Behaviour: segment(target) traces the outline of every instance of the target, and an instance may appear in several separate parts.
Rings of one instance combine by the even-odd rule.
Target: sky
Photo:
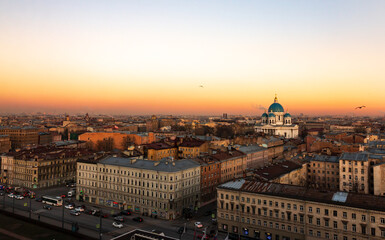
[[[0,8],[0,113],[16,113],[21,112],[137,114],[190,114],[213,115],[225,113],[231,114],[260,115],[273,101],[275,95],[286,110],[293,114],[323,115],[323,114],[385,115],[385,1],[328,0],[220,1],[97,1],[93,0],[73,1],[23,1],[1,0]],[[354,108],[362,105],[367,106],[359,111]]]

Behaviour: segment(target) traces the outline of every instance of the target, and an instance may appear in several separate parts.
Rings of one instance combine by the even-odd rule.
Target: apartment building
[[[209,203],[216,200],[216,192],[217,194],[216,188],[221,182],[221,162],[217,159],[216,159],[209,155],[204,155],[206,156],[201,156],[194,159],[201,167],[201,187],[200,185],[201,201],[202,205]]]
[[[212,157],[213,158],[221,162],[221,178],[220,182],[222,183],[235,179],[243,177],[245,173],[246,167],[246,155],[242,152],[233,148],[230,149],[226,151],[219,151],[211,155]]]
[[[10,137],[11,145],[12,149],[23,148],[29,146],[36,146],[38,143],[39,138],[38,133],[39,132],[38,128],[37,128],[30,126],[21,127],[9,126],[0,126],[0,135],[7,135]]]
[[[379,240],[385,238],[385,198],[377,196],[343,192],[328,192],[304,187],[256,181],[247,181],[243,179],[222,184],[217,188],[218,194],[217,206],[218,230],[229,233],[230,239],[263,239],[286,240],[328,239],[339,240],[362,240],[366,239]]]
[[[183,140],[183,141],[178,147],[178,154],[179,158],[193,158],[205,153],[208,153],[209,146],[209,142],[203,141],[196,139],[186,139],[188,140]]]
[[[385,196],[385,163],[383,162],[373,166],[373,175],[374,191],[373,193],[374,195]]]
[[[36,188],[56,186],[60,185],[69,180],[75,180],[76,176],[76,162],[79,157],[92,155],[91,153],[85,149],[64,149],[48,146],[26,149],[16,152],[11,152],[1,156],[1,182],[8,185],[32,188]]]
[[[279,163],[261,168],[252,172],[252,175],[254,179],[262,181],[278,183],[284,184],[301,185],[303,186],[306,185],[306,164],[301,165],[291,161],[284,161]]]
[[[8,152],[11,148],[11,144],[10,137],[7,135],[0,135],[0,154],[3,153],[4,153]]]
[[[368,152],[360,152],[358,153],[343,153],[339,160],[340,189],[340,191],[357,192],[367,194],[373,194],[374,190],[373,165],[384,162],[384,158],[382,156],[366,153]]]
[[[339,159],[337,156],[319,155],[317,154],[310,157],[309,162],[307,166],[307,181],[309,186],[319,189],[330,190],[339,190],[340,186],[339,181]]]
[[[268,148],[266,148],[256,145],[250,145],[246,146],[241,146],[237,149],[246,154],[246,167],[249,169],[254,169],[262,167],[268,164],[269,163],[268,152]]]
[[[162,160],[160,159],[171,157],[175,159],[177,159],[178,155],[178,150],[176,146],[172,146],[166,143],[160,142],[156,142],[158,143],[153,143],[145,145],[142,146],[144,151],[145,156],[150,160],[157,161]]]
[[[121,209],[130,209],[134,212],[146,215],[167,219],[174,219],[181,216],[184,208],[192,208],[199,207],[200,203],[200,188],[201,168],[199,164],[189,159],[185,159],[176,161],[169,159],[163,159],[159,161],[144,160],[135,158],[125,158],[109,156],[95,161],[84,160],[78,161],[77,182],[77,199],[81,199],[95,204],[104,205]]]

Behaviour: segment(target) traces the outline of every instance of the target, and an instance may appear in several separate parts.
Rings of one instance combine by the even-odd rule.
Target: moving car
[[[11,193],[7,195],[9,196],[7,197],[14,198],[15,195],[12,193]]]
[[[123,216],[117,216],[113,218],[115,219],[114,220],[118,222],[124,222],[124,220]]]
[[[43,209],[52,210],[52,207],[49,205],[45,205],[44,204]]]
[[[195,224],[195,227],[200,228],[204,227],[202,226],[204,225],[200,222],[195,222],[194,226]]]
[[[20,200],[24,199],[25,198],[21,195],[15,195],[14,198]]]
[[[127,210],[124,210],[120,212],[122,214],[120,215],[124,215],[128,216],[132,214],[131,211]]]
[[[79,212],[84,212],[85,209],[83,207],[79,206],[80,207],[76,207],[75,210]]]
[[[70,210],[74,209],[74,205],[70,204],[66,205],[65,206],[66,209],[70,209]]]
[[[80,215],[80,212],[75,210],[71,210],[70,213],[71,215],[78,216]]]
[[[142,222],[143,222],[143,218],[139,217],[135,217],[134,219],[133,217],[133,221]]]
[[[122,228],[123,226],[123,224],[118,222],[113,222],[113,224],[112,225],[117,228]]]

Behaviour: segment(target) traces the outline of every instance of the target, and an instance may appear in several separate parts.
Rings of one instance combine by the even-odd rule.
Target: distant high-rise
[[[223,119],[227,119],[228,117],[227,113],[223,113]]]

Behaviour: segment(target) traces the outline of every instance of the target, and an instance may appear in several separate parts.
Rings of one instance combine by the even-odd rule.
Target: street
[[[65,203],[62,207],[54,207],[50,210],[43,208],[44,204],[33,199],[26,198],[19,200],[7,196],[6,192],[0,199],[0,205],[3,209],[5,203],[6,210],[12,212],[29,217],[29,209],[31,209],[31,218],[61,227],[64,219],[64,227],[70,230],[73,223],[77,223],[79,227],[79,232],[91,237],[99,238],[99,226],[101,222],[102,239],[111,239],[111,238],[135,229],[141,229],[149,231],[156,230],[160,231],[169,236],[180,239],[180,236],[177,232],[178,229],[186,225],[186,230],[181,239],[191,240],[203,235],[202,231],[206,228],[208,232],[216,226],[212,225],[211,215],[205,216],[204,215],[197,218],[193,218],[188,221],[182,218],[170,221],[169,220],[157,219],[145,216],[139,216],[143,218],[143,222],[136,222],[131,219],[140,215],[134,213],[130,216],[124,216],[123,228],[119,229],[114,227],[112,224],[114,222],[112,214],[120,212],[120,210],[106,207],[100,207],[103,213],[110,215],[106,218],[101,218],[83,213],[78,216],[71,215],[69,209],[64,208]],[[35,190],[36,198],[46,195],[53,196],[59,196],[68,192],[70,188],[64,187],[39,190]],[[93,209],[100,206],[93,206],[88,203],[76,201],[74,197],[72,199],[76,206],[85,205],[87,209]],[[193,224],[197,221],[201,222],[204,226],[198,230]],[[218,234],[218,239],[224,239],[226,235]],[[208,209],[214,207],[206,206]]]

